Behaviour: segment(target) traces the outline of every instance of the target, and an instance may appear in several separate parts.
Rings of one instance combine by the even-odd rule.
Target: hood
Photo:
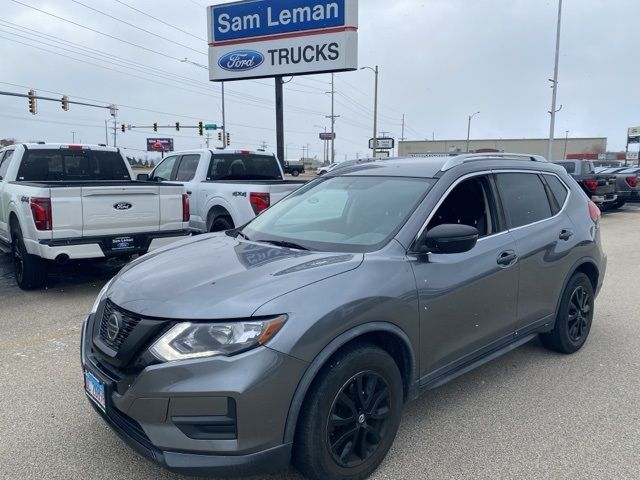
[[[107,293],[108,298],[118,306],[142,316],[173,319],[229,319],[250,317],[261,305],[277,297],[330,277],[355,269],[363,262],[364,254],[321,253],[302,251],[249,242],[222,234],[200,237],[143,257],[121,272],[112,284]]]

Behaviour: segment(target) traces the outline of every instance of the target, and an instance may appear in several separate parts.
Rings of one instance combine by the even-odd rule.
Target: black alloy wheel
[[[579,286],[573,291],[569,305],[568,320],[568,333],[571,340],[576,343],[580,342],[590,326],[592,309],[590,303],[590,295],[583,286]]]
[[[390,395],[389,386],[383,378],[371,371],[365,371],[358,374],[347,381],[333,402],[327,423],[327,441],[329,450],[337,464],[345,468],[351,468],[360,465],[369,459],[376,451],[385,435],[391,414]]]
[[[19,285],[24,282],[24,258],[25,252],[21,249],[22,243],[17,239],[15,239],[12,244],[14,268],[16,280]]]

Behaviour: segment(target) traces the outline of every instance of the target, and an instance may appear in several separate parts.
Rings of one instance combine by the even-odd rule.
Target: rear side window
[[[18,172],[18,180],[39,182],[54,181],[114,181],[131,180],[129,172],[120,153],[107,151],[73,150],[57,150],[30,150],[25,153]]]
[[[545,178],[549,186],[552,193],[556,200],[558,207],[561,208],[564,204],[568,195],[568,191],[566,186],[554,175],[545,175]]]
[[[546,191],[541,179],[537,174],[521,173],[500,173],[495,176],[497,182],[505,212],[509,220],[510,228],[515,228],[526,225],[552,217],[552,211]]]
[[[235,180],[241,181],[262,180],[282,180],[281,174],[277,160],[274,156],[260,155],[224,154],[214,156],[210,164],[207,180],[212,181]]]
[[[4,179],[7,173],[11,159],[13,155],[14,150],[8,150],[4,156],[0,153],[0,180]]]
[[[183,156],[176,175],[176,181],[187,182],[191,181],[195,176],[196,171],[199,163],[200,155],[186,155]]]

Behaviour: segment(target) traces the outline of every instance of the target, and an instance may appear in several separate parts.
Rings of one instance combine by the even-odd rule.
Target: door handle
[[[575,234],[570,230],[565,229],[560,232],[559,239],[562,240],[567,241]]]
[[[506,267],[510,266],[515,263],[519,259],[515,251],[509,250],[501,253],[498,257],[497,261],[498,265]]]

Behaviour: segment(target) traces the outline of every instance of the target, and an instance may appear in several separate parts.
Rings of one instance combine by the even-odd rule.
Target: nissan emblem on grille
[[[121,320],[122,322],[121,315],[117,312],[113,312],[109,317],[107,324],[107,331],[106,329],[107,338],[112,342],[114,342],[118,336],[120,332],[121,326]]]

